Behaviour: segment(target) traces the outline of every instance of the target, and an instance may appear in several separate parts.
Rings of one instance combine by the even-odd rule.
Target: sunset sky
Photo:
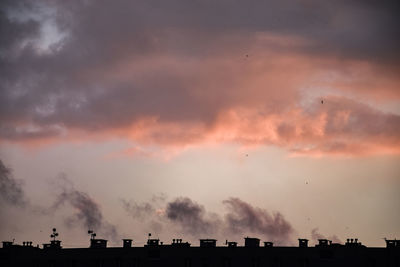
[[[182,238],[198,245],[198,238],[216,238],[221,246],[226,239],[243,243],[243,237],[250,236],[284,245],[296,245],[297,238],[309,238],[312,246],[318,238],[327,238],[343,243],[348,238],[357,238],[367,246],[384,246],[383,238],[400,238],[400,27],[400,5],[398,1],[243,0],[148,0],[26,1],[6,0],[0,2],[0,240],[30,241],[40,244],[48,241],[52,228],[56,226],[65,247],[88,247],[88,228],[96,231],[98,237],[110,240],[110,245],[121,246],[121,238],[132,238],[135,246],[143,246],[149,233],[168,244],[174,238]]]

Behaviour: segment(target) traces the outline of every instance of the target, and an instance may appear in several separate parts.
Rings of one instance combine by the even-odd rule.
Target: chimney
[[[245,240],[245,247],[259,247],[260,239],[256,238],[254,238],[246,237]]]
[[[132,239],[123,239],[123,248],[131,248],[132,246]]]
[[[299,243],[299,247],[308,247],[308,239],[298,239]]]
[[[208,247],[208,248],[212,247],[216,247],[216,241],[218,240],[212,239],[200,239],[200,247],[205,248],[203,247]]]
[[[106,248],[107,246],[107,240],[101,239],[91,239],[90,242],[90,248]]]
[[[264,247],[273,247],[273,242],[264,242]]]

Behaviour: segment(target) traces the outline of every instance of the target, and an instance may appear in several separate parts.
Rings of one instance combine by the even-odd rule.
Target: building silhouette
[[[178,239],[173,239],[170,244],[164,244],[158,239],[151,239],[150,234],[146,245],[139,247],[132,246],[134,240],[128,239],[122,239],[122,247],[107,247],[107,239],[97,239],[92,230],[89,248],[62,248],[61,241],[52,236],[52,240],[41,248],[33,246],[31,241],[27,241],[20,245],[7,241],[3,241],[3,246],[0,250],[0,266],[65,267],[133,267],[161,266],[182,267],[257,267],[268,266],[275,267],[298,266],[306,267],[321,266],[348,266],[355,267],[359,266],[374,267],[382,266],[393,267],[400,267],[400,240],[386,240],[386,247],[367,247],[363,245],[356,239],[348,239],[345,244],[334,243],[330,240],[320,238],[317,245],[310,247],[307,239],[299,239],[298,247],[290,247],[274,246],[273,242],[263,242],[263,246],[260,246],[260,238],[245,237],[244,246],[238,246],[237,242],[227,242],[222,246],[217,246],[217,239],[201,239],[198,247]]]

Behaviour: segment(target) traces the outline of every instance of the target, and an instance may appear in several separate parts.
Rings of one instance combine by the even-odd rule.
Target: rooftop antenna
[[[92,230],[88,230],[88,234],[92,235],[91,236],[91,240],[95,239],[96,235],[96,233]]]
[[[54,239],[52,240],[55,241],[57,236],[60,235],[56,232],[56,228],[54,228],[52,229],[53,233],[49,236]]]

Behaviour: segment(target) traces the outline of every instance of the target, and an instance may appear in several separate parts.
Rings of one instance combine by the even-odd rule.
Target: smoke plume
[[[71,216],[66,219],[65,222],[67,226],[71,227],[79,223],[85,228],[85,230],[91,229],[97,231],[106,236],[114,240],[118,239],[117,231],[115,226],[107,222],[104,218],[100,207],[87,193],[80,191],[76,189],[71,181],[67,179],[66,175],[60,175],[61,186],[60,184],[61,191],[52,207],[52,210],[55,210],[61,206],[67,204],[71,206],[74,209],[75,213]]]
[[[27,202],[24,191],[22,187],[22,181],[15,179],[12,174],[12,170],[4,165],[1,159],[0,162],[0,204],[5,204],[13,206],[22,207],[26,206]]]
[[[139,204],[135,202],[122,199],[121,201],[124,209],[130,215],[135,219],[144,219],[149,216],[151,216],[151,214],[155,212],[155,209],[151,203],[147,202],[146,202]]]
[[[284,217],[281,213],[277,212],[271,214],[266,210],[251,205],[237,198],[231,198],[223,201],[227,210],[223,216],[208,211],[201,205],[187,197],[180,197],[168,202],[165,207],[160,209],[156,209],[152,202],[148,203],[137,204],[133,202],[122,201],[124,209],[136,219],[145,217],[151,220],[156,221],[165,226],[169,225],[168,229],[171,231],[171,222],[178,232],[187,234],[197,238],[212,234],[216,237],[221,237],[226,238],[227,236],[235,238],[242,237],[247,234],[261,235],[261,237],[273,241],[284,243],[289,242],[294,231],[290,223]]]
[[[161,193],[153,195],[149,201],[138,203],[136,201],[132,200],[121,199],[121,201],[123,208],[133,219],[143,221],[151,219],[153,215],[162,215],[164,212],[164,208],[166,199],[166,195]]]
[[[238,198],[231,198],[222,202],[227,206],[229,212],[225,216],[226,227],[230,230],[231,233],[236,233],[238,232],[243,233],[248,232],[256,234],[260,234],[274,241],[284,241],[288,240],[293,231],[291,224],[287,221],[281,213],[277,212],[271,214],[266,210],[256,207],[254,207]]]
[[[313,241],[318,242],[318,239],[326,239],[330,240],[335,243],[342,243],[342,241],[335,235],[334,235],[327,237],[319,233],[319,229],[317,228],[313,228],[311,232],[311,236]]]
[[[215,233],[219,226],[219,222],[218,218],[213,219],[215,220],[210,219],[203,206],[200,205],[194,202],[190,199],[186,197],[184,198],[176,198],[174,201],[168,203],[166,209],[166,215],[168,219],[176,223],[181,226],[183,231],[189,233],[193,235]]]

